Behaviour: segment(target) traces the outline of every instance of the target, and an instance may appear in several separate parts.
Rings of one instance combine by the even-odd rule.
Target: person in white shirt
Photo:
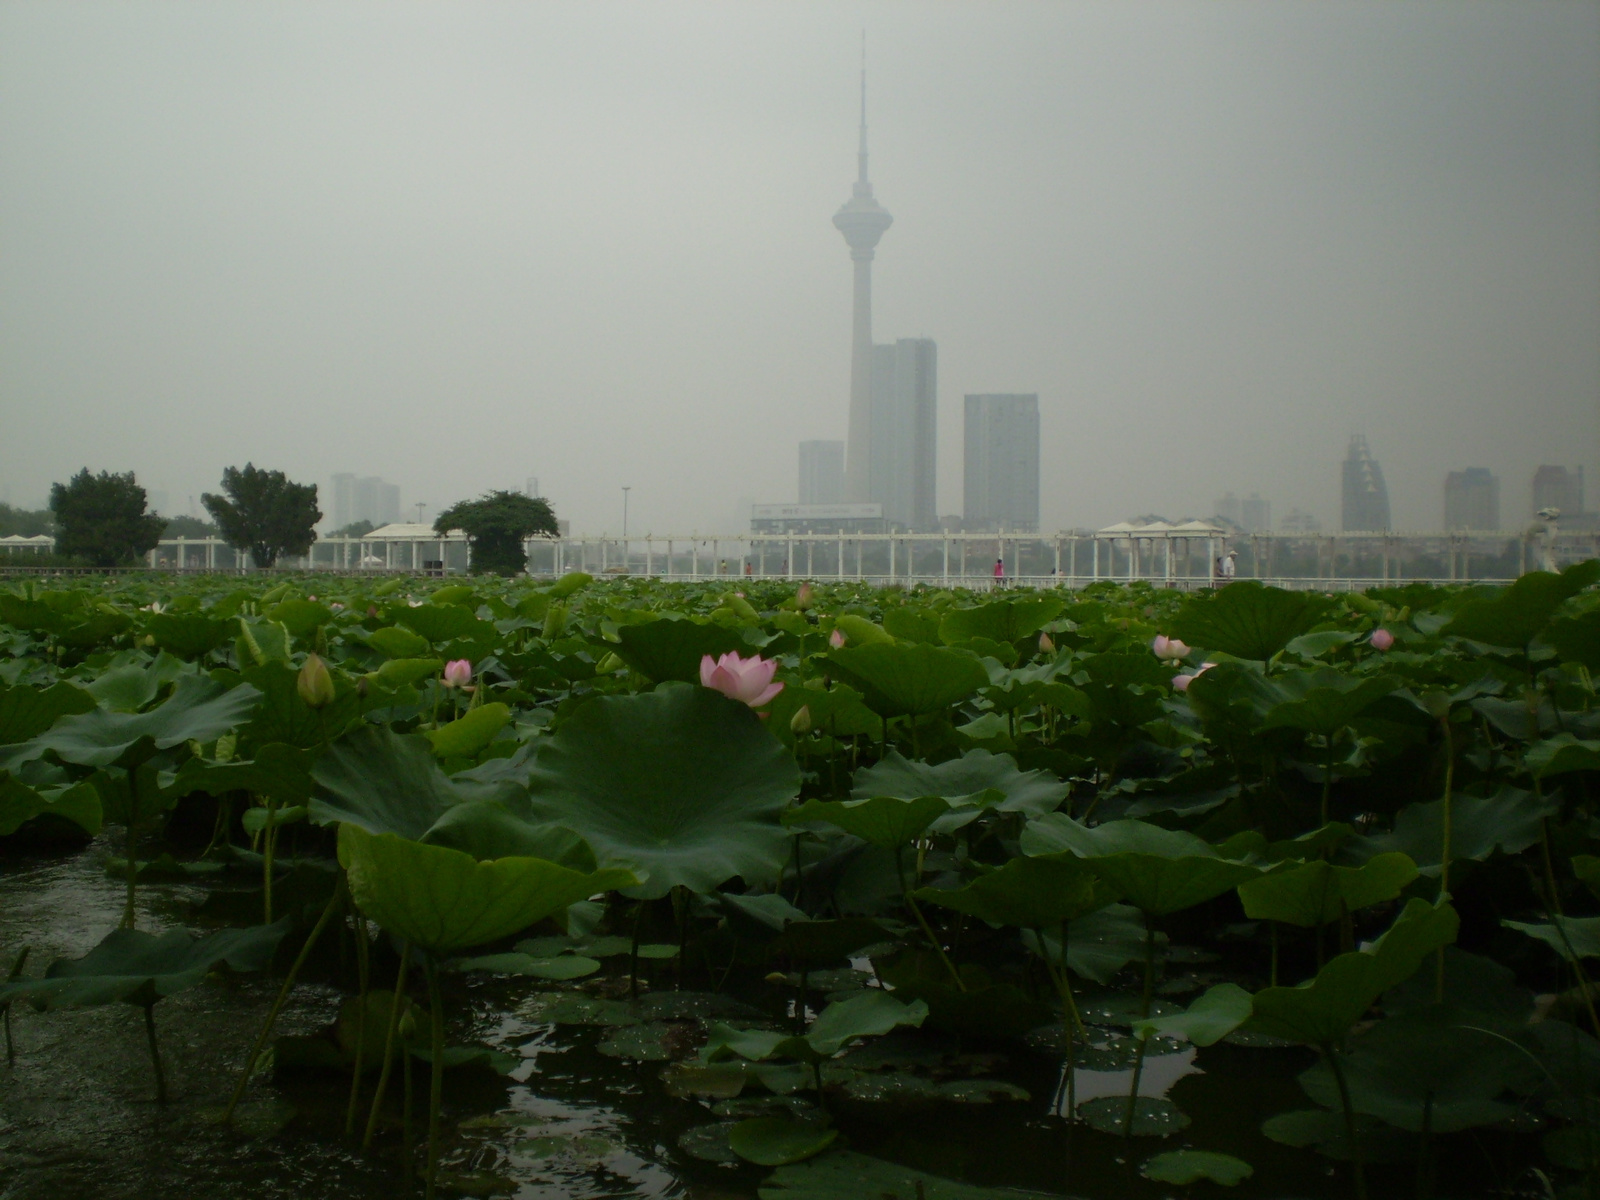
[[[1238,555],[1237,551],[1231,550],[1220,560],[1220,574],[1225,582],[1233,580],[1236,576],[1236,562]]]

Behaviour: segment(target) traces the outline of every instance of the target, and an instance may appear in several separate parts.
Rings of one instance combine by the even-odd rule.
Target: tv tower
[[[859,503],[869,501],[870,412],[872,372],[871,265],[879,241],[894,219],[874,198],[868,172],[866,97],[865,39],[863,34],[858,162],[858,176],[850,199],[837,211],[832,221],[849,245],[854,268],[851,386],[845,480],[846,502]]]

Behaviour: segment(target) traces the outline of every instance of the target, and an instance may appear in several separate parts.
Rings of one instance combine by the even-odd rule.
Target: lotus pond
[[[1239,583],[1198,595],[1105,583],[1075,594],[565,579],[127,578],[57,590],[38,580],[0,593],[0,1198],[480,1196],[940,1200],[1052,1197],[1590,1197],[1600,1194],[1600,1027],[1590,960],[1600,956],[1599,561],[1496,589],[1410,585],[1333,598]]]

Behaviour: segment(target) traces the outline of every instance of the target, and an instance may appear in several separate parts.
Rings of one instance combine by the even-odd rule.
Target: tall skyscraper
[[[936,527],[936,478],[937,352],[933,339],[917,338],[873,346],[866,502],[880,503],[890,529],[930,530]]]
[[[871,266],[879,240],[894,218],[876,202],[868,176],[865,55],[863,50],[858,160],[858,176],[851,199],[840,208],[832,220],[849,245],[854,268],[851,382],[846,473],[846,499],[854,504],[877,499],[870,495],[871,419],[874,351],[872,340],[871,303]]]
[[[1448,530],[1495,530],[1499,528],[1499,481],[1486,467],[1474,467],[1447,473],[1444,491],[1444,527]]]
[[[1241,514],[1239,524],[1246,534],[1271,530],[1271,510],[1269,501],[1256,492],[1252,492],[1249,496],[1243,499],[1240,504]]]
[[[541,498],[541,493],[539,487],[539,477],[531,475],[526,478],[524,493],[528,498]]]
[[[1040,515],[1040,423],[1037,394],[970,394],[965,396],[964,427],[964,528],[969,531],[995,530],[1037,532]]]
[[[334,529],[342,529],[357,521],[368,521],[377,526],[399,521],[400,513],[400,496],[398,486],[387,483],[379,477],[357,477],[351,473],[339,473],[332,476],[332,520]]]
[[[845,443],[837,440],[811,440],[799,442],[799,479],[798,500],[801,505],[835,505],[844,503]]]
[[[1389,501],[1380,466],[1372,455],[1364,434],[1352,435],[1346,458],[1342,465],[1342,485],[1341,526],[1344,531],[1382,531],[1391,528]]]
[[[353,516],[355,477],[352,473],[335,473],[331,479],[333,529],[341,529],[345,528],[359,518]]]
[[[1532,504],[1531,515],[1548,508],[1558,509],[1564,517],[1573,518],[1584,511],[1583,467],[1572,469],[1556,465],[1541,465],[1534,474],[1532,484]]]

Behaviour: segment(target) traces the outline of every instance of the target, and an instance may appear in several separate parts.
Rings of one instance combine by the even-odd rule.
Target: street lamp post
[[[623,499],[622,544],[623,567],[626,572],[628,565],[628,543],[627,539],[628,529],[628,511],[629,493],[632,485],[622,485]]]

